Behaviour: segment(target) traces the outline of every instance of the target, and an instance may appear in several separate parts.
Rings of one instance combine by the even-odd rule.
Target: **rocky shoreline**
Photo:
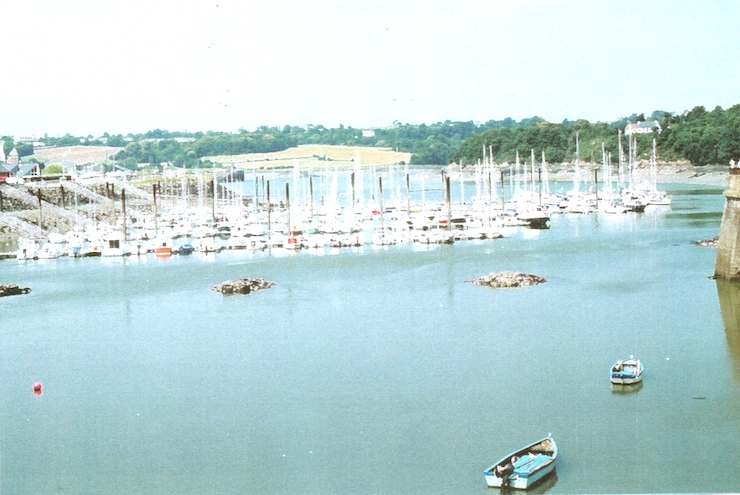
[[[656,180],[658,184],[689,184],[712,185],[723,187],[727,185],[727,179],[729,175],[729,170],[728,166],[713,165],[697,166],[681,162],[658,162],[656,170]],[[550,172],[550,181],[561,182],[573,181],[574,167],[568,164],[563,165],[551,167]],[[638,164],[635,171],[634,178],[635,182],[639,183],[649,178],[649,166],[647,162]],[[583,168],[592,169],[599,165],[587,165],[581,168],[582,181],[586,183],[594,177],[583,176]],[[601,173],[598,180],[602,180]]]

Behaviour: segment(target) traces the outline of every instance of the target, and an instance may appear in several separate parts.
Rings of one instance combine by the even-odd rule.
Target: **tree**
[[[30,156],[34,154],[34,149],[33,144],[21,142],[17,142],[15,145],[15,149],[17,150],[19,158],[26,156]]]
[[[56,164],[52,164],[48,166],[47,166],[43,169],[42,174],[44,176],[58,176],[63,174],[63,169],[62,165]]]
[[[109,146],[114,147],[125,147],[127,143],[126,142],[122,135],[118,134],[119,135],[107,137],[107,142],[105,143]]]

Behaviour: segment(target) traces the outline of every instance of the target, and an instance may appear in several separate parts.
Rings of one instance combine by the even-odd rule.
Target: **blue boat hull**
[[[511,488],[525,490],[531,488],[552,473],[555,469],[555,461],[557,457],[557,446],[554,440],[549,436],[506,456],[490,467],[484,472],[485,478],[488,486],[496,488],[507,486]]]

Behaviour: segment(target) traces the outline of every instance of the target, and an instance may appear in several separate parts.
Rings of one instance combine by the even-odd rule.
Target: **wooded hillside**
[[[658,110],[647,117],[635,114],[611,123],[594,123],[584,120],[550,123],[538,117],[516,121],[510,118],[482,123],[445,121],[429,125],[395,124],[387,128],[363,129],[350,127],[328,128],[320,125],[273,127],[261,127],[253,131],[241,129],[238,133],[210,132],[186,133],[157,130],[136,134],[81,138],[68,135],[60,138],[44,138],[44,144],[51,146],[105,146],[123,148],[114,156],[117,164],[132,169],[142,162],[157,165],[165,161],[184,168],[210,166],[206,157],[278,152],[303,145],[359,146],[386,148],[410,155],[411,164],[430,164],[445,165],[452,162],[471,164],[482,158],[483,147],[492,148],[496,162],[513,161],[517,151],[525,158],[534,150],[539,161],[543,150],[549,163],[574,161],[576,151],[575,140],[578,133],[581,160],[601,161],[602,143],[615,160],[618,152],[618,133],[629,123],[657,120],[661,128],[650,135],[641,135],[637,141],[638,154],[644,157],[651,152],[652,137],[656,138],[659,158],[663,160],[679,161],[684,160],[696,165],[714,164],[727,165],[730,160],[740,161],[740,104],[725,110],[719,107],[709,111],[700,105],[679,115]],[[15,146],[21,157],[32,155],[35,149],[29,143],[13,143],[13,138],[2,137],[6,154]]]

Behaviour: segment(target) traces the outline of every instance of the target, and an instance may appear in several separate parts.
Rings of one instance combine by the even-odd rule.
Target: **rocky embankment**
[[[227,281],[212,287],[211,290],[227,295],[236,294],[248,294],[255,291],[269,288],[274,286],[275,284],[266,280],[257,278],[247,278],[241,279]]]
[[[31,288],[22,288],[15,284],[0,284],[0,297],[24,294],[31,292]]]
[[[513,288],[537,285],[547,281],[544,277],[516,272],[508,272],[492,273],[470,281],[473,285],[486,286],[496,288]]]

